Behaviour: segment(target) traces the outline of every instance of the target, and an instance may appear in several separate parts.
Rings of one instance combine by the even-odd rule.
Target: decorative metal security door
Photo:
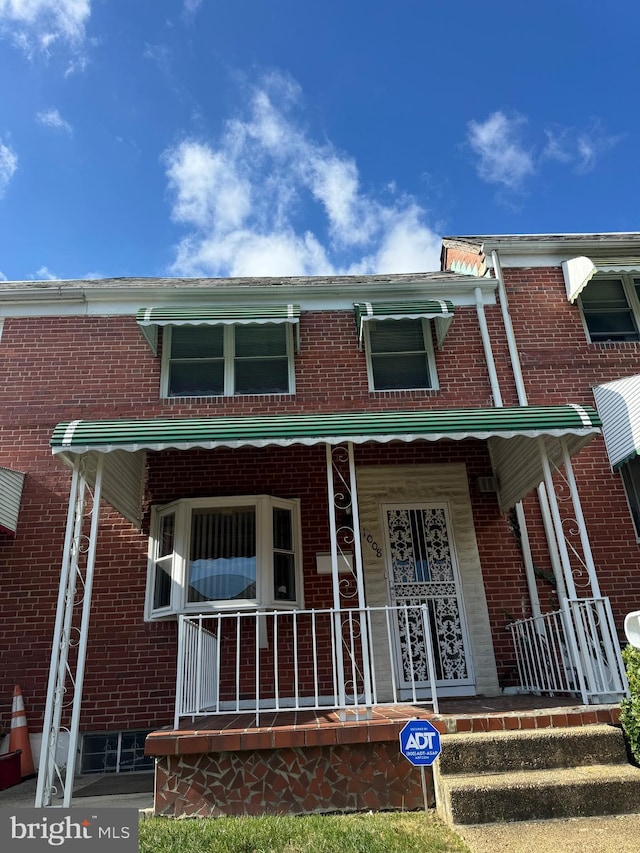
[[[414,680],[416,687],[428,687],[428,672],[422,605],[426,603],[435,659],[436,684],[440,693],[451,695],[469,693],[474,683],[467,630],[460,590],[459,577],[448,514],[445,505],[409,504],[383,506],[388,553],[388,576],[391,604],[400,608],[397,612],[397,670],[400,687],[408,688]]]

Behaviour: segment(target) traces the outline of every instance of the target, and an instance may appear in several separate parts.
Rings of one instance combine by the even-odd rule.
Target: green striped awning
[[[424,300],[422,301],[371,302],[354,303],[355,317],[359,343],[360,348],[363,343],[363,328],[365,322],[373,320],[396,320],[408,318],[422,318],[433,319],[435,324],[437,345],[440,348],[453,318],[455,308],[450,300]]]
[[[93,421],[79,420],[57,424],[50,442],[54,453],[66,452],[83,453],[93,449],[108,452],[119,448],[132,451],[144,449],[149,450],[256,446],[305,444],[379,441],[377,442],[477,438],[550,435],[578,434],[583,435],[599,432],[600,420],[595,410],[587,407],[567,405],[563,406],[428,410],[388,412],[303,414],[259,416]]]
[[[507,510],[543,480],[540,456],[542,448],[555,464],[562,465],[563,453],[561,441],[572,456],[600,432],[600,420],[594,408],[573,405],[558,406],[479,409],[461,409],[350,413],[304,414],[261,416],[88,421],[78,420],[57,424],[50,441],[52,452],[70,465],[82,455],[83,469],[91,482],[100,456],[104,463],[103,496],[108,503],[139,526],[142,515],[142,489],[147,451],[204,449],[328,444],[403,441],[401,442],[475,439],[487,441],[499,484],[499,502],[502,510]]]
[[[157,354],[158,327],[168,325],[220,325],[286,323],[296,324],[296,330],[300,315],[300,306],[292,304],[284,305],[240,306],[171,306],[142,308],[137,311],[136,320],[143,334],[149,343],[153,352]]]

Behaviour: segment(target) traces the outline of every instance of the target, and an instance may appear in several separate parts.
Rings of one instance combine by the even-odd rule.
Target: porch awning
[[[500,502],[504,509],[515,503],[542,480],[537,439],[543,437],[552,458],[561,461],[560,438],[565,438],[569,452],[574,454],[601,430],[596,410],[586,407],[566,405],[559,406],[351,413],[303,414],[251,417],[227,417],[133,420],[75,421],[58,424],[51,438],[52,451],[70,464],[77,455],[107,454],[103,493],[107,501],[121,511],[120,482],[127,493],[143,468],[134,473],[127,460],[127,454],[137,455],[147,451],[204,449],[304,445],[403,441],[401,442],[475,439],[488,441],[502,492],[504,486],[509,503]],[[112,454],[120,470],[113,476],[110,472]],[[519,439],[518,448],[511,451],[514,439]]]
[[[148,342],[153,352],[157,355],[158,327],[169,325],[221,325],[287,323],[295,324],[297,332],[300,315],[300,306],[292,304],[284,305],[242,306],[174,306],[140,308],[137,313],[136,319],[142,333]],[[296,341],[299,350],[299,341],[297,336]]]
[[[448,330],[454,315],[454,307],[452,302],[448,300],[425,300],[427,301],[398,302],[354,303],[355,315],[359,344],[362,348],[364,323],[373,320],[396,320],[408,318],[422,318],[433,319],[435,325],[437,346],[440,348]]]
[[[0,467],[0,533],[7,533],[13,537],[16,533],[23,488],[25,474],[5,467]]]
[[[626,258],[618,259],[614,258],[593,260],[585,256],[581,256],[564,261],[562,265],[568,300],[573,303],[596,273],[640,273],[640,258]]]
[[[597,386],[593,389],[596,405],[602,421],[602,428],[607,452],[612,468],[616,468],[640,453],[640,374]]]

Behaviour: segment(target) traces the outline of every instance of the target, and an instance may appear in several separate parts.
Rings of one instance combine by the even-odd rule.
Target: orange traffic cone
[[[16,685],[14,689],[11,726],[9,744],[9,753],[21,749],[21,779],[30,778],[36,775],[32,755],[22,693],[20,686]]]

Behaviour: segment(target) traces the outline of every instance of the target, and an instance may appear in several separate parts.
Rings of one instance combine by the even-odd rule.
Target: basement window
[[[138,771],[149,771],[154,769],[154,757],[144,755],[144,747],[146,736],[152,730],[134,730],[130,731],[88,733],[83,735],[80,768],[81,774],[95,774],[122,773]]]

